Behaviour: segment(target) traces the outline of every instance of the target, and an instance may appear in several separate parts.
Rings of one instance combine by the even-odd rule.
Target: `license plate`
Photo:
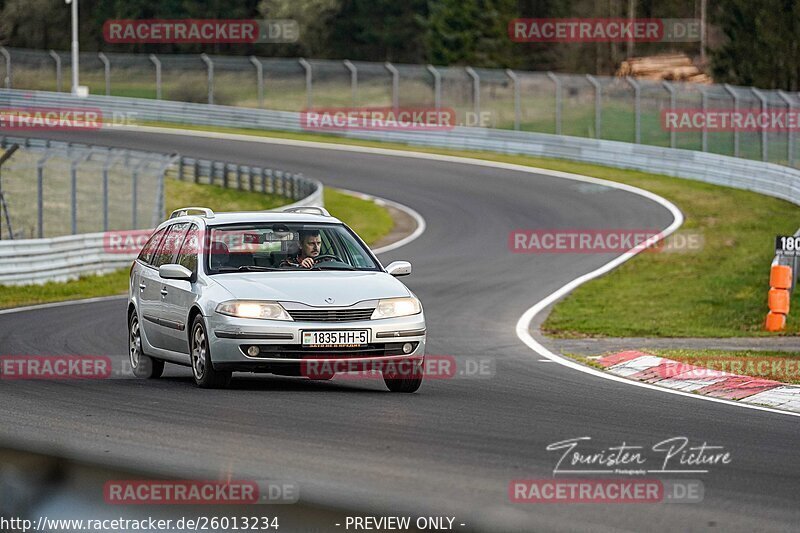
[[[369,343],[369,330],[326,330],[322,331],[303,331],[302,338],[302,345],[312,347],[359,347]]]

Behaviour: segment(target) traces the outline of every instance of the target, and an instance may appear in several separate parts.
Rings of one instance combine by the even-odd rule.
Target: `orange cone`
[[[785,265],[772,265],[770,273],[770,287],[780,289],[791,289],[792,285],[792,267]]]
[[[784,329],[786,321],[786,316],[782,314],[770,311],[767,315],[766,320],[766,330],[772,332],[776,332],[781,331]]]
[[[789,313],[790,301],[790,294],[788,290],[784,289],[773,288],[769,290],[768,296],[769,310],[775,313],[780,313],[785,315]]]

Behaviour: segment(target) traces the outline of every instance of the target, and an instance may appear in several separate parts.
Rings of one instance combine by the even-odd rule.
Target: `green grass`
[[[73,281],[65,282],[50,282],[40,285],[12,286],[0,286],[0,308],[8,308],[69,300],[89,298],[122,294],[126,291],[128,276],[128,269],[121,269],[108,274],[85,276]]]
[[[386,209],[372,202],[367,201],[345,194],[334,189],[324,188],[324,200],[326,208],[332,214],[349,226],[368,244],[372,244],[391,232],[394,226],[394,221]]]
[[[292,202],[280,196],[246,191],[241,191],[216,185],[204,185],[180,181],[168,178],[165,182],[165,211],[167,215],[176,209],[187,206],[199,206],[208,207],[215,211],[251,211],[273,209]]]
[[[661,350],[647,349],[647,353],[651,353],[658,356],[713,370],[719,370],[732,373],[795,384],[800,384],[800,352],[735,351],[713,350]]]
[[[127,288],[128,269],[121,269],[108,274],[85,276],[70,282],[52,282],[41,285],[11,286],[0,286],[0,309],[77,299],[124,294]],[[166,199],[166,212],[189,205],[207,206],[217,211],[243,211],[271,209],[289,203],[285,198],[253,192],[225,189],[219,186],[203,185],[167,179],[165,183]],[[390,232],[393,226],[393,220],[386,209],[371,202],[350,196],[336,190],[325,188],[324,193],[326,207],[332,214],[346,223],[368,243],[373,243]]]
[[[580,287],[556,306],[542,328],[547,334],[563,337],[606,336],[689,337],[723,337],[773,335],[762,330],[767,307],[768,276],[775,234],[792,234],[800,225],[800,208],[784,201],[750,192],[682,179],[580,163],[523,156],[502,155],[486,152],[449,150],[339,138],[333,135],[273,132],[230,128],[213,128],[217,131],[302,140],[390,148],[468,157],[526,165],[592,176],[633,185],[656,193],[675,203],[684,212],[685,222],[682,231],[699,232],[703,237],[705,246],[697,253],[646,253],[638,256],[607,275]],[[789,313],[785,334],[800,334],[800,313]],[[800,310],[800,297],[794,294],[792,306]],[[200,128],[166,125],[188,129]]]

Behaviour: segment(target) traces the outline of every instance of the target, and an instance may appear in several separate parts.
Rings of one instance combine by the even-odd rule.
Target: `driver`
[[[299,232],[300,250],[296,256],[291,256],[282,261],[280,267],[286,266],[312,268],[315,263],[315,258],[319,256],[322,243],[319,230],[314,229],[312,230],[302,230]]]

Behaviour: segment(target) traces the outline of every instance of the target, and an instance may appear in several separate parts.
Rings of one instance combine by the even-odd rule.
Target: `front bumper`
[[[343,322],[312,322],[245,319],[214,313],[206,318],[209,331],[209,345],[214,369],[240,371],[265,372],[313,361],[320,363],[345,361],[356,363],[394,362],[408,360],[422,360],[425,352],[426,329],[424,313],[396,318]],[[358,348],[311,348],[302,346],[302,330],[329,330],[339,330],[354,329],[369,330],[369,345]],[[258,345],[260,352],[258,356],[247,355],[247,348]],[[402,347],[409,343],[413,349],[406,354]]]

